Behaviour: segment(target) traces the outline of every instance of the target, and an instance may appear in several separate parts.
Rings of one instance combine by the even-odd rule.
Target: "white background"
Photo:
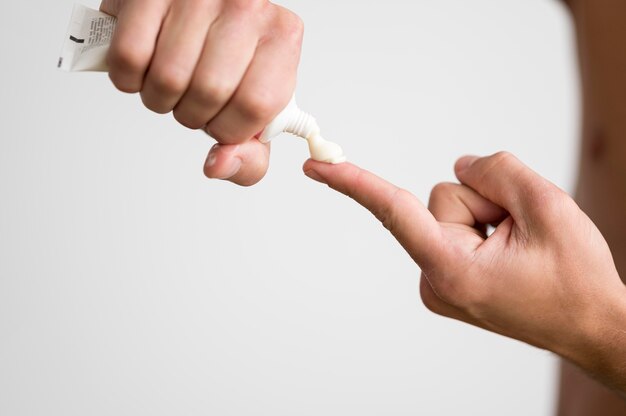
[[[459,415],[550,415],[554,405],[556,359],[550,353],[430,314],[421,303],[418,292],[419,269],[369,213],[351,201],[302,176],[301,165],[308,155],[304,141],[286,136],[274,140],[271,171],[260,185],[247,189],[203,178],[202,165],[211,143],[207,136],[178,126],[171,116],[158,116],[143,108],[138,97],[117,92],[104,74],[65,74],[55,68],[71,11],[71,0],[7,2],[0,17],[2,63],[0,88],[0,415]],[[451,168],[457,156],[509,150],[546,177],[570,191],[574,185],[579,106],[575,52],[569,18],[560,4],[551,0],[289,1],[282,3],[301,15],[307,25],[298,89],[299,105],[316,116],[326,137],[341,144],[351,160],[415,192],[424,202],[435,183],[454,179]]]

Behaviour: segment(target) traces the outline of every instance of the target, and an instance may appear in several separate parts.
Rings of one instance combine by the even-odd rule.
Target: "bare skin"
[[[119,18],[108,55],[109,75],[113,83],[119,90],[129,93],[140,93],[144,105],[149,109],[160,114],[171,113],[179,123],[191,129],[203,129],[218,141],[208,155],[203,171],[208,178],[224,179],[243,186],[249,186],[259,181],[266,173],[269,161],[270,146],[253,138],[287,105],[294,91],[304,28],[301,19],[290,11],[266,0],[102,0],[100,10]]]
[[[306,173],[355,199],[379,217],[427,274],[422,278],[421,295],[428,309],[550,350],[568,359],[562,364],[559,416],[626,415],[626,403],[617,391],[626,392],[626,295],[620,277],[626,278],[626,93],[626,2],[622,0],[568,0],[577,31],[584,95],[584,127],[576,203],[507,153],[485,158],[464,158],[456,165],[460,184],[444,184],[434,188],[428,210],[407,193],[351,164],[332,166],[307,162]],[[101,9],[120,18],[109,57],[111,79],[118,89],[131,93],[140,92],[146,107],[158,113],[170,113],[185,127],[205,130],[218,140],[208,156],[204,171],[208,177],[229,180],[240,185],[251,185],[263,178],[269,162],[269,148],[253,138],[285,105],[293,93],[303,31],[302,22],[293,13],[265,0],[102,0]],[[499,223],[497,232],[488,239],[482,227],[487,223]],[[468,267],[454,268],[461,260]],[[267,71],[267,61],[277,70]]]
[[[456,174],[461,184],[443,184],[434,188],[429,206],[430,212],[439,225],[435,225],[418,201],[409,194],[352,165],[329,167],[309,161],[303,166],[307,175],[351,197],[367,208],[382,221],[425,272],[421,286],[422,300],[433,312],[462,321],[551,350],[563,357],[561,372],[558,414],[563,416],[626,415],[626,295],[622,281],[626,274],[626,103],[626,3],[619,0],[571,0],[568,4],[574,17],[579,47],[584,97],[584,119],[579,181],[575,200],[603,234],[616,261],[604,254],[590,267],[593,258],[599,255],[604,244],[588,233],[576,242],[589,224],[563,195],[551,195],[539,178],[520,166],[510,155],[500,154],[478,160],[482,166],[460,169],[467,159],[457,162]],[[483,223],[499,222],[498,206],[511,215],[499,224],[493,236],[480,241]],[[555,257],[554,249],[532,240],[536,232],[558,246],[555,240],[567,235],[566,249]],[[494,260],[481,265],[482,251],[494,248],[488,242],[494,235],[500,244],[498,254],[485,256]],[[522,276],[508,280],[519,270],[505,259],[515,241],[513,258],[522,260]],[[512,290],[527,303],[523,313],[515,316],[522,307],[506,295]],[[541,253],[536,261],[527,257],[529,249]],[[568,281],[572,286],[548,293]],[[552,217],[548,212],[555,203],[559,207]],[[465,264],[468,246],[472,255],[469,263]],[[470,173],[474,169],[481,180],[475,181]],[[550,225],[564,220],[559,227],[550,230]],[[526,225],[529,235],[519,239]],[[473,226],[477,234],[464,234]],[[509,239],[500,239],[502,228]],[[498,178],[505,178],[506,184],[498,185]],[[508,291],[498,286],[505,280]],[[536,277],[529,287],[524,284]],[[445,237],[451,233],[456,236],[452,239]],[[579,250],[579,255],[569,256]]]
[[[568,4],[571,9],[577,32],[584,96],[584,117],[579,179],[576,197],[578,204],[594,222],[604,236],[611,248],[617,269],[622,278],[626,277],[626,199],[626,26],[626,2],[618,0],[570,0]],[[623,396],[595,380],[574,365],[563,360],[561,368],[558,414],[563,416],[626,415],[626,401]]]

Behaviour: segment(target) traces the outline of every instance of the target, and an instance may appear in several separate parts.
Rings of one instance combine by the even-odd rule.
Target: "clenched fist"
[[[118,17],[118,22],[108,57],[110,79],[119,90],[130,93],[139,92],[146,107],[158,113],[173,112],[175,119],[190,129],[204,129],[219,142],[211,151],[205,165],[205,174],[210,177],[230,180],[241,185],[250,185],[259,181],[267,170],[269,159],[269,145],[262,144],[254,138],[288,103],[294,91],[303,33],[303,24],[295,14],[266,0],[103,0],[100,9],[104,12]]]

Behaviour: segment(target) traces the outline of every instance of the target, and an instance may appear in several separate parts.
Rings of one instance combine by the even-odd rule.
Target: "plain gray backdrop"
[[[418,291],[419,269],[372,216],[350,200],[302,176],[301,165],[308,156],[305,141],[284,135],[274,140],[270,172],[260,185],[246,189],[204,178],[201,168],[212,142],[206,135],[179,127],[171,116],[159,116],[143,108],[138,96],[118,93],[104,74],[66,74],[55,68],[73,5],[71,0],[9,1],[0,15],[1,68],[0,114],[0,415],[59,415],[550,415],[554,405],[556,358],[548,352],[431,314],[421,303]],[[306,32],[297,92],[300,107],[316,115],[326,137],[341,144],[350,160],[416,193],[425,203],[434,184],[454,179],[452,165],[458,156],[510,150],[534,169],[568,191],[574,186],[579,114],[578,80],[572,29],[565,10],[554,0],[290,1],[280,2],[304,18]]]

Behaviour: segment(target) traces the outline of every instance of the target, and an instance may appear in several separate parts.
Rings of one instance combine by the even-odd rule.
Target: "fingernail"
[[[206,160],[205,165],[206,167],[210,167],[214,165],[216,163],[217,159],[217,152],[220,146],[219,144],[215,144],[211,149]]]
[[[479,157],[475,156],[465,156],[460,159],[459,160],[457,164],[457,168],[460,172],[470,167]]]
[[[315,171],[311,169],[304,172],[306,176],[316,181],[321,183],[325,183],[324,179]]]

